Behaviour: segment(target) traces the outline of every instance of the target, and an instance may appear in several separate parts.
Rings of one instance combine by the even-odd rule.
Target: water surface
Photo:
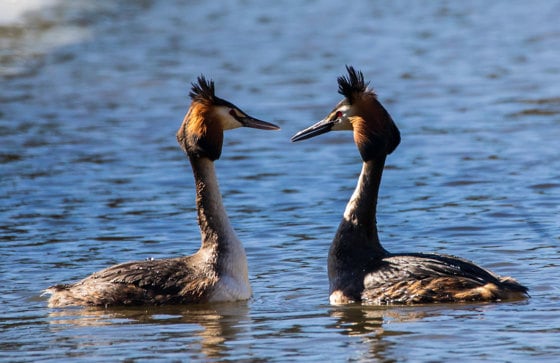
[[[446,361],[556,361],[560,355],[560,247],[560,164],[558,141],[560,134],[560,2],[552,1],[532,3],[516,2],[356,2],[343,9],[336,1],[262,2],[147,1],[93,2],[60,0],[5,22],[0,28],[0,241],[3,319],[0,323],[0,360],[13,362],[74,360],[103,361]],[[335,78],[343,73],[345,63],[361,68],[402,131],[403,142],[389,158],[380,192],[378,222],[384,247],[393,252],[432,251],[462,256],[503,275],[513,276],[530,288],[530,300],[510,303],[395,307],[329,306],[325,256],[360,169],[360,159],[349,133],[335,133],[292,145],[289,136],[323,117],[339,100]],[[195,306],[123,309],[48,309],[41,290],[55,283],[74,281],[114,263],[194,253],[199,245],[192,174],[174,136],[188,106],[189,83],[202,73],[215,79],[218,95],[233,102],[253,116],[281,125],[281,132],[240,129],[226,133],[222,158],[215,164],[228,213],[247,251],[254,296],[249,302]]]

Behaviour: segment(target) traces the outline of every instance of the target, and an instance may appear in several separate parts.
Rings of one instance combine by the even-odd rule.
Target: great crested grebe
[[[339,93],[345,97],[324,119],[294,135],[291,140],[298,141],[336,130],[352,130],[357,147],[364,162],[357,186],[347,206],[329,251],[328,262],[328,272],[330,287],[330,304],[342,304],[356,302],[379,305],[386,304],[405,304],[447,302],[494,301],[526,297],[528,289],[509,277],[501,277],[464,259],[448,255],[416,253],[390,253],[383,248],[379,240],[376,223],[376,207],[379,189],[386,156],[395,150],[400,142],[400,132],[387,111],[378,100],[376,95],[364,81],[363,74],[347,65],[348,77],[338,77]]]
[[[195,181],[198,221],[202,238],[200,249],[193,255],[175,258],[122,263],[97,272],[76,283],[59,285],[48,288],[46,292],[51,294],[48,306],[55,307],[75,305],[109,306],[118,305],[148,305],[175,304],[243,300],[249,299],[251,295],[246,256],[243,246],[233,230],[223,205],[213,162],[221,156],[223,131],[240,127],[247,127],[266,130],[278,130],[277,126],[251,117],[231,103],[216,97],[214,83],[201,75],[193,85],[190,94],[192,103],[177,133],[177,140],[190,159]]]

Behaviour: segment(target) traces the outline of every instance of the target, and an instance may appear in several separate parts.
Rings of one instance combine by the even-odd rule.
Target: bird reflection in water
[[[49,316],[52,331],[70,332],[69,326],[94,328],[125,324],[138,325],[154,325],[158,328],[139,329],[142,333],[116,337],[111,336],[110,344],[134,342],[142,338],[142,344],[152,345],[160,342],[162,347],[170,341],[185,343],[185,351],[191,352],[197,348],[207,358],[221,358],[230,356],[229,349],[225,342],[238,340],[237,336],[243,333],[249,319],[247,302],[229,302],[224,303],[146,307],[116,307],[104,309],[95,307],[77,308],[68,308],[52,311]],[[92,334],[91,329],[87,335],[91,345],[107,345],[107,339],[101,334]],[[92,339],[98,339],[95,343]]]
[[[378,306],[355,304],[337,306],[330,309],[329,314],[335,321],[331,328],[335,329],[342,335],[362,338],[357,346],[360,350],[364,345],[368,346],[367,356],[360,355],[360,360],[383,361],[393,361],[395,356],[395,350],[402,349],[401,336],[418,334],[417,326],[413,331],[407,323],[413,323],[413,327],[424,320],[453,320],[459,318],[462,322],[466,319],[480,319],[481,314],[485,314],[485,310],[494,308],[494,304],[488,303],[458,304],[453,303],[447,304],[428,304],[412,306]]]

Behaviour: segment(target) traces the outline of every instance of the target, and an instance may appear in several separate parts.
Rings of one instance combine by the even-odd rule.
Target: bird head
[[[332,131],[349,130],[353,131],[355,142],[364,161],[369,160],[379,155],[387,155],[394,151],[400,142],[400,133],[390,115],[379,101],[374,91],[368,88],[368,83],[364,83],[364,75],[350,66],[346,66],[348,76],[342,76],[338,78],[338,92],[344,97],[325,118],[309,127],[296,133],[292,138],[292,142],[308,139]]]
[[[200,75],[196,83],[192,83],[192,87],[189,95],[192,101],[190,107],[185,116],[182,124],[177,133],[177,139],[184,151],[191,156],[205,156],[212,160],[220,158],[222,148],[224,131],[242,127],[246,127],[267,130],[276,130],[280,128],[273,124],[250,116],[234,104],[216,96],[214,82]]]

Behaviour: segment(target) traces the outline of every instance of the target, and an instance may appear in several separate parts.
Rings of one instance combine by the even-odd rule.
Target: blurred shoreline
[[[0,3],[0,26],[4,25],[12,25],[23,22],[26,14],[32,11],[36,11],[42,8],[49,7],[57,3],[57,0],[5,0]]]

